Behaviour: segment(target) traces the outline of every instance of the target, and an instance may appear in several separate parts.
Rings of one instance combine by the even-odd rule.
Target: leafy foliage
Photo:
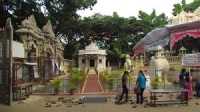
[[[50,80],[50,84],[54,89],[54,94],[58,94],[59,92],[59,90],[63,82],[63,80],[61,79],[56,79],[51,81]]]
[[[81,81],[84,74],[84,72],[77,69],[72,69],[70,72],[69,83],[70,81],[70,87],[73,89],[75,89],[77,86]]]
[[[156,76],[152,78],[151,81],[151,86],[153,89],[157,89],[159,85],[161,82],[160,83],[160,78]]]
[[[183,10],[187,12],[194,12],[200,5],[200,0],[195,0],[189,4],[186,4],[185,0],[182,0],[182,2],[177,4],[174,4],[173,13],[171,13],[175,16],[181,12]]]
[[[106,72],[103,73],[103,78],[106,82],[107,83],[111,85],[113,85],[116,80],[116,77],[112,74],[111,73],[106,71]]]
[[[63,81],[60,79],[54,79],[56,80],[52,80],[50,83],[54,88],[55,89],[59,89],[60,88]]]
[[[51,20],[54,32],[58,38],[64,42],[63,45],[65,49],[64,52],[64,57],[68,59],[75,59],[78,49],[82,49],[91,42],[91,37],[93,37],[92,40],[94,42],[101,48],[107,50],[109,60],[115,62],[116,60],[120,61],[124,61],[124,55],[127,54],[131,55],[133,46],[150,31],[158,27],[163,27],[167,22],[167,18],[164,13],[156,16],[156,12],[154,9],[150,15],[140,10],[137,18],[133,16],[128,18],[120,17],[115,11],[112,16],[108,16],[97,13],[92,16],[88,17],[82,18],[76,13],[79,10],[91,9],[97,2],[97,0],[8,0],[6,1],[0,2],[0,14],[3,16],[0,16],[0,26],[3,27],[7,18],[10,17],[12,20],[14,27],[14,29],[18,29],[18,25],[20,25],[22,20],[28,17],[32,14],[35,16],[37,23],[40,28],[45,24],[46,24],[47,20]],[[15,39],[19,39],[16,34]]]

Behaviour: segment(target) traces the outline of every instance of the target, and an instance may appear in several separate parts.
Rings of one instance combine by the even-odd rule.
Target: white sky
[[[164,13],[170,18],[172,15],[173,4],[180,3],[181,3],[182,0],[98,0],[97,4],[93,7],[93,10],[88,10],[78,11],[78,15],[79,13],[82,17],[86,17],[94,15],[96,13],[100,13],[103,15],[111,15],[114,13],[112,12],[117,12],[120,17],[129,17],[131,16],[138,17],[138,14],[139,10],[143,10],[142,11],[147,13],[150,14],[155,8],[157,16],[159,14]],[[193,2],[193,0],[186,0],[186,2],[187,4]]]

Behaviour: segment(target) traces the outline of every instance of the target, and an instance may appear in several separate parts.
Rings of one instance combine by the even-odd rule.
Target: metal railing
[[[170,70],[172,71],[169,71],[167,76],[162,76],[166,78],[166,82],[164,82],[165,80],[160,84],[159,88],[180,88],[178,80],[179,80],[179,71],[175,70]],[[113,78],[114,82],[111,84],[107,81],[102,79],[104,78],[100,77],[99,78],[100,82],[102,87],[105,93],[106,92],[119,92],[123,89],[122,88],[121,78]],[[53,88],[50,84],[51,83],[48,83],[44,84],[35,84],[34,87],[33,94],[52,94],[54,93],[54,89]],[[65,94],[69,94],[70,89],[70,85],[69,80],[71,79],[63,79],[62,78],[63,82],[60,89],[60,93]],[[82,81],[78,84],[76,88],[75,93],[79,93],[81,94],[83,90],[84,81],[86,80],[86,74]],[[133,82],[130,78],[128,81],[128,87],[131,92],[133,90],[135,85],[135,81]],[[200,71],[191,71],[191,76],[195,78],[200,78]],[[150,84],[147,84],[147,88],[151,88]],[[150,80],[149,78],[148,80]]]

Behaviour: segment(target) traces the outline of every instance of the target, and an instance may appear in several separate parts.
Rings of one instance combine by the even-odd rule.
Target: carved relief
[[[27,37],[23,36],[21,39],[24,45],[25,50],[27,51],[31,50],[32,47],[34,43],[33,39],[31,37]]]
[[[11,20],[9,17],[6,22],[5,30],[6,29],[12,29]]]
[[[171,17],[168,24],[171,25],[175,25],[185,23],[196,21],[200,20],[200,7],[199,7],[193,12],[195,13],[187,12],[189,13],[185,12],[182,8],[182,11],[176,16]]]
[[[22,25],[25,26],[26,26],[32,29],[37,31],[38,33],[42,31],[41,30],[37,25],[35,18],[32,14],[31,16],[26,19],[22,21]]]
[[[22,22],[22,26],[19,27],[22,27],[18,30],[16,32],[20,34],[20,37],[22,41],[24,44],[26,54],[33,48],[35,49],[36,55],[36,56],[40,56],[45,54],[48,53],[54,58],[57,54],[55,54],[55,50],[55,49],[59,49],[56,53],[60,53],[58,54],[60,55],[64,54],[62,52],[64,49],[60,42],[61,41],[57,38],[56,38],[52,28],[51,22],[49,20],[45,26],[43,26],[42,30],[38,27],[34,16],[32,15],[23,21]],[[56,48],[53,47],[55,46]],[[43,34],[42,32],[43,30]]]
[[[43,26],[42,30],[47,33],[49,33],[51,37],[55,37],[55,35],[53,31],[52,26],[50,21],[48,21],[45,26]]]

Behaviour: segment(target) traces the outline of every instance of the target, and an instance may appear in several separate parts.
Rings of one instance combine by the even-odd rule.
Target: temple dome
[[[160,46],[158,46],[157,45],[156,50],[161,51],[159,50],[163,50],[164,49]]]

